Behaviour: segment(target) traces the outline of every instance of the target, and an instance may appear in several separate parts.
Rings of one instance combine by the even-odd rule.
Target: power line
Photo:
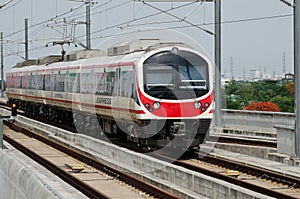
[[[220,23],[222,24],[226,24],[237,23],[246,22],[257,21],[274,19],[281,18],[290,17],[294,15],[292,14],[286,14],[282,15],[278,15],[262,17],[234,20],[224,21]],[[176,29],[187,28],[191,28],[195,26],[190,25],[186,25],[184,26],[180,26],[166,27],[153,29],[141,30],[138,31],[142,32],[147,32],[155,30]],[[125,33],[118,33],[100,36],[94,37],[91,38],[93,39],[99,39],[108,38],[113,36],[120,35],[132,34],[132,32],[129,32]],[[199,24],[195,24],[198,26],[203,26],[212,25],[216,24],[213,22],[209,22],[211,23]],[[19,53],[23,53],[21,52],[23,51],[16,53],[5,54],[4,56],[7,57],[15,55],[18,55]],[[129,22],[125,22],[121,24],[115,25],[109,28],[106,28],[108,29],[130,23],[131,21]],[[33,49],[28,50],[30,51],[35,50],[39,50],[45,48],[45,46],[41,46]],[[92,35],[99,32],[106,30],[106,29],[102,29],[91,33]],[[86,35],[81,35],[83,36],[79,36],[78,38],[84,37]],[[135,20],[132,21],[138,21],[139,19]],[[81,40],[76,40],[79,41],[83,41]],[[144,16],[146,17],[150,16],[148,15],[149,16]],[[34,40],[37,41],[39,40]]]
[[[130,27],[137,26],[150,25],[148,24],[154,25],[169,24],[177,22],[175,21],[169,21],[164,22],[160,21],[156,22],[135,24],[129,24],[133,23],[165,13],[194,4],[196,2],[191,2],[186,4],[175,7],[172,6],[172,8],[164,10],[159,9],[159,12],[158,12],[130,20],[104,28],[95,31],[90,34],[94,35],[100,32],[114,28]],[[65,18],[75,17],[79,17],[83,12],[77,13],[73,12],[76,10],[72,10],[63,13],[47,20],[42,21],[29,27],[32,28],[43,25],[42,26],[30,34],[35,35],[46,27],[45,24],[49,22],[52,22],[60,17],[65,16],[71,13],[74,15]],[[225,21],[221,22],[221,24],[226,24],[246,22],[265,20],[280,18],[289,17],[294,15],[292,14],[286,14],[282,15],[279,15],[260,17],[241,19]],[[94,14],[101,13],[106,11],[107,12],[111,10],[119,7],[123,5],[127,4],[132,1],[122,2],[116,5],[112,5],[108,8],[107,5],[113,2],[113,0],[110,0],[106,2],[92,8]],[[160,29],[176,29],[196,27],[200,30],[202,26],[213,25],[216,23],[192,24],[178,26],[164,27]],[[91,39],[96,39],[105,38],[116,35],[115,33],[110,35],[94,37]],[[6,38],[21,32],[25,30],[23,29],[7,35],[6,34]],[[174,18],[179,19],[178,23],[187,17],[181,18],[174,14]],[[77,38],[85,37],[85,35],[81,35]],[[107,7],[104,9],[102,9],[103,5]],[[117,33],[118,35],[122,35],[122,33]],[[20,0],[16,3],[18,3],[22,0]],[[100,11],[96,11],[100,8]],[[155,7],[156,11],[158,9]],[[76,12],[80,11],[78,9]]]
[[[257,21],[274,19],[281,18],[290,17],[294,15],[292,14],[284,14],[286,15],[281,15],[264,17],[250,18],[237,20],[233,20],[225,21],[221,22],[221,24],[228,24],[246,22]],[[200,26],[198,27],[203,26],[213,25],[215,24],[214,22],[210,22],[210,23],[199,24],[189,25],[176,26],[166,27],[151,29],[143,30],[139,30],[139,32],[147,32],[155,30],[164,30],[168,29],[172,30],[186,28],[191,28],[195,26],[193,25]],[[117,34],[113,34],[102,36],[94,37],[91,39],[99,39],[106,38],[118,35],[131,34],[133,33],[123,33],[125,34],[119,33],[115,33]],[[102,29],[92,33],[92,34],[100,32],[105,30],[107,29]],[[134,26],[136,25],[128,25],[126,26],[123,27],[129,27]],[[121,28],[121,25],[116,25],[112,27],[116,27],[120,26]],[[84,37],[84,35],[83,35],[81,36],[80,36],[77,38]],[[129,24],[124,22],[122,25],[127,24]],[[144,24],[140,24],[141,27]],[[145,22],[144,25],[147,25]]]
[[[182,21],[203,31],[211,35],[214,35],[214,33],[210,31],[200,27],[201,26],[197,26],[196,24],[191,23],[191,22],[186,20],[186,16],[185,18],[181,18],[175,15],[168,12],[164,11],[161,9],[151,5],[147,3],[143,2],[146,5],[152,8],[160,11],[168,15],[180,20],[181,21]]]
[[[113,25],[112,25],[108,27],[97,30],[91,33],[91,34],[95,34],[100,32],[114,28],[118,28],[124,25],[126,25],[130,23],[142,20],[156,16],[157,16],[165,12],[170,12],[168,11],[179,9],[193,4],[196,2],[191,2],[193,3],[189,3],[175,7],[165,10],[161,11],[155,13],[140,17],[140,18],[133,19],[128,21]],[[85,35],[80,35],[82,36],[78,36],[78,38],[85,37]]]
[[[7,4],[7,2],[0,6],[3,6],[1,8],[3,7],[5,6],[5,9],[4,7],[3,9],[0,10],[3,11],[4,11],[11,8],[12,7],[13,7],[22,1],[23,0],[20,0],[15,3],[9,6],[6,6],[5,5],[8,5]],[[10,0],[9,3],[11,2]]]

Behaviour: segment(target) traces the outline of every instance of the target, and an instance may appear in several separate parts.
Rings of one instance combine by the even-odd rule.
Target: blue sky
[[[280,74],[282,70],[283,60],[283,53],[285,53],[285,61],[287,72],[293,72],[293,10],[278,0],[223,0],[222,5],[222,72],[230,72],[230,65],[233,65],[235,77],[242,76],[244,67],[247,77],[251,70],[265,68],[266,72]],[[213,59],[214,53],[214,37],[200,29],[204,29],[214,32],[214,3],[156,3],[150,2],[145,4],[128,0],[99,0],[92,8],[92,47],[103,49],[118,41],[134,39],[138,37],[159,38],[166,40],[187,40],[187,42],[196,43],[199,48],[204,51]],[[46,43],[63,39],[62,20],[81,22],[85,21],[85,7],[79,2],[74,2],[67,0],[14,0],[0,11],[0,30],[4,35],[4,49],[5,59],[4,64],[6,71],[21,60],[24,55],[24,19],[28,18],[30,27],[29,32],[30,48],[29,57],[33,59],[51,54],[59,54],[61,50],[60,46],[45,47]],[[79,23],[76,27],[75,38],[85,44],[85,25]],[[69,52],[81,48],[72,46],[65,46],[65,50]],[[66,30],[70,36],[72,26],[68,25]],[[167,10],[168,14],[164,13],[158,14],[162,10]],[[1,0],[1,4],[7,0]],[[233,61],[231,64],[231,56]]]

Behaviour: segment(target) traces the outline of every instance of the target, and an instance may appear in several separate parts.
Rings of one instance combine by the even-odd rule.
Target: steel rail
[[[296,198],[277,191],[247,182],[240,179],[225,175],[221,173],[218,173],[202,167],[187,163],[188,162],[184,161],[192,158],[201,161],[207,162],[227,168],[237,170],[241,172],[247,173],[251,175],[258,174],[254,176],[262,178],[268,179],[288,185],[295,188],[299,188],[300,184],[300,179],[283,175],[277,173],[262,169],[246,165],[241,164],[220,158],[211,156],[212,155],[207,155],[203,154],[201,158],[197,156],[197,158],[194,157],[195,155],[191,153],[187,153],[182,156],[183,159],[178,160],[168,156],[161,154],[154,153],[156,154],[152,154],[152,157],[159,159],[163,161],[173,162],[174,165],[180,166],[193,171],[215,178],[225,181],[229,183],[234,184],[261,194],[277,198],[294,199]]]
[[[46,137],[33,132],[27,129],[11,123],[5,122],[8,126],[16,131],[19,131],[30,137],[32,137],[50,146],[55,148],[60,151],[62,151],[70,156],[83,162],[107,174],[117,176],[119,180],[124,182],[156,198],[169,199],[177,199],[181,198],[176,195],[166,191],[149,183],[142,181],[135,177],[122,172],[108,165],[104,164],[93,158],[77,151],[60,143],[51,140]]]
[[[206,169],[192,165],[177,161],[173,163],[177,165],[191,170],[216,178],[227,182],[230,183],[241,186],[242,187],[271,197],[280,198],[291,199],[295,199],[297,198],[278,192],[277,192],[267,188],[253,184],[231,177],[226,176],[226,175],[214,172],[207,169]]]
[[[100,192],[94,188],[75,177],[70,174],[44,158],[40,156],[31,150],[22,145],[11,138],[5,135],[4,134],[4,139],[14,147],[37,162],[65,181],[88,197],[91,198],[100,199],[104,199],[111,198],[106,195],[105,194]]]
[[[300,179],[289,175],[285,173],[282,173],[276,172],[262,168],[257,167],[245,164],[246,163],[241,163],[226,159],[218,157],[215,157],[211,155],[207,155],[202,158],[199,158],[199,160],[212,163],[221,166],[223,166],[230,169],[238,170],[241,172],[246,173],[250,175],[254,175],[254,176],[271,180],[275,182],[285,184],[291,187],[298,188],[300,188]]]
[[[255,176],[259,178],[269,179],[274,182],[282,183],[294,188],[300,188],[300,179],[282,174],[274,172],[264,169],[240,163],[239,163],[224,159],[225,158],[214,157],[210,155],[205,155],[197,160],[207,162],[214,164],[230,169],[232,169]],[[207,169],[196,166],[185,162],[181,160],[175,160],[174,164],[209,176],[220,179],[225,181],[254,191],[271,197],[280,198],[291,199],[295,199],[295,197],[278,192],[277,191],[260,186],[235,178],[219,173],[214,172]]]
[[[207,139],[207,141],[215,141],[223,143],[230,143],[246,145],[257,146],[261,146],[265,147],[276,148],[277,146],[277,142],[265,140],[256,139],[246,138],[229,137],[227,136],[214,136],[210,135]]]

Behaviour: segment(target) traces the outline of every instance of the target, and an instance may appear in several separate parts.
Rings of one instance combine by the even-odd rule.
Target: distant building
[[[250,70],[250,78],[253,82],[254,81],[262,79],[263,75],[262,71],[258,70]]]
[[[290,82],[294,81],[294,74],[290,73],[288,73],[284,75],[284,80]]]

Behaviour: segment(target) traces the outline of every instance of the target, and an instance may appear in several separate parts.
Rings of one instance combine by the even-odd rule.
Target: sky
[[[119,42],[132,40],[138,38],[157,38],[170,41],[183,41],[202,51],[213,60],[214,56],[214,36],[206,31],[214,32],[214,3],[186,2],[182,3],[176,2],[168,2],[162,3],[148,2],[144,3],[131,0],[94,0],[95,4],[91,8],[91,16],[92,48],[104,49]],[[244,72],[246,76],[250,76],[250,70],[263,70],[270,74],[282,74],[284,64],[287,72],[293,72],[293,9],[278,0],[222,0],[222,56],[222,73],[229,73],[233,67],[233,77],[242,77]],[[4,35],[4,67],[6,71],[13,67],[16,63],[22,61],[24,56],[25,18],[29,20],[29,59],[35,59],[52,54],[60,54],[61,46],[46,46],[47,43],[65,39],[74,39],[85,45],[85,25],[81,22],[85,22],[85,8],[80,0],[50,0],[13,0],[0,10],[0,30]],[[83,47],[72,45],[64,45],[64,50],[68,52],[81,49]],[[1,5],[8,0],[0,0]],[[71,22],[77,23],[72,27]]]

